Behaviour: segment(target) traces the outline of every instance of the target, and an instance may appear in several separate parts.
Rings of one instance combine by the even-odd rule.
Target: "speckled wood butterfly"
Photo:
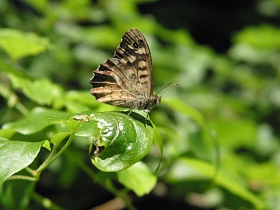
[[[156,94],[153,94],[152,81],[152,60],[150,50],[146,39],[138,29],[131,29],[123,35],[120,45],[117,48],[112,58],[107,59],[104,63],[100,64],[97,70],[93,71],[94,75],[90,80],[90,84],[93,86],[90,93],[96,97],[97,101],[116,106],[134,109],[134,108],[148,112],[156,105],[160,103],[161,97]]]

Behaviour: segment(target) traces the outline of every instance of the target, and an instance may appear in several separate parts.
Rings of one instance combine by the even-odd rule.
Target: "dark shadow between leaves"
[[[149,126],[152,127],[153,127],[153,126],[149,118],[148,114],[147,112],[146,116],[144,116],[136,112],[134,112],[129,110],[127,111],[120,111],[118,112],[123,113],[129,116],[145,125],[145,127]]]

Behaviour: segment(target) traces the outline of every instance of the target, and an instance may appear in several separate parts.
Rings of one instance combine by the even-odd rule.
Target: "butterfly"
[[[131,29],[123,35],[121,42],[114,53],[113,58],[109,58],[103,63],[99,65],[97,69],[93,73],[93,77],[89,80],[92,87],[90,93],[95,96],[98,102],[102,102],[110,105],[128,108],[131,110],[135,109],[142,110],[149,113],[153,107],[161,102],[161,97],[156,94],[153,94],[152,75],[152,60],[150,50],[147,41],[141,32],[137,29]]]

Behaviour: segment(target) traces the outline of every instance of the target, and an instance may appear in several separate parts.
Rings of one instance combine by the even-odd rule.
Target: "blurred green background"
[[[280,0],[219,1],[202,1],[188,0],[184,1],[98,0],[21,0],[0,0],[0,76],[1,125],[18,119],[31,108],[39,105],[72,113],[76,113],[88,110],[101,111],[112,110],[112,107],[96,103],[94,98],[89,93],[91,86],[88,82],[97,66],[111,56],[118,45],[123,34],[131,28],[137,28],[145,35],[151,50],[153,61],[154,92],[171,82],[178,82],[181,84],[161,92],[164,101],[151,112],[151,118],[159,130],[164,142],[164,150],[161,168],[158,174],[158,183],[154,190],[146,196],[135,199],[134,205],[140,209],[162,208],[191,209],[280,209],[280,146],[279,142],[280,106]],[[50,199],[66,209],[88,209],[112,199],[113,195],[94,182],[72,161],[77,157],[81,158],[86,164],[90,165],[85,141],[77,138],[67,152],[66,156],[53,164],[42,176],[36,187],[36,192]],[[60,100],[46,99],[45,95],[36,96],[23,93],[19,84],[6,73],[8,66],[17,69],[17,74],[22,74],[34,81],[45,79],[49,82],[56,84],[60,91],[59,96],[64,96]],[[149,165],[157,164],[160,154],[154,147],[144,161]],[[25,42],[38,39],[35,49],[25,49]],[[32,199],[28,209],[41,209],[39,205]],[[18,105],[19,100],[24,106]]]

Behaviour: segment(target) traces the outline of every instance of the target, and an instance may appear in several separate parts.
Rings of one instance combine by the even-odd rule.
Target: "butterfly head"
[[[153,107],[161,102],[161,96],[155,95],[153,95],[152,98],[152,105],[153,103],[152,107]]]
[[[152,110],[151,109],[161,102],[161,96],[153,95],[151,97],[146,99],[143,105],[144,105],[143,110],[148,113]]]
[[[170,83],[169,84],[160,90],[155,94],[150,97],[151,98],[146,99],[144,110],[146,112],[150,112],[151,109],[155,106],[161,102],[161,96],[158,96],[159,93],[163,90],[171,86],[171,85],[174,86],[178,85],[180,83],[173,83],[175,84]]]

